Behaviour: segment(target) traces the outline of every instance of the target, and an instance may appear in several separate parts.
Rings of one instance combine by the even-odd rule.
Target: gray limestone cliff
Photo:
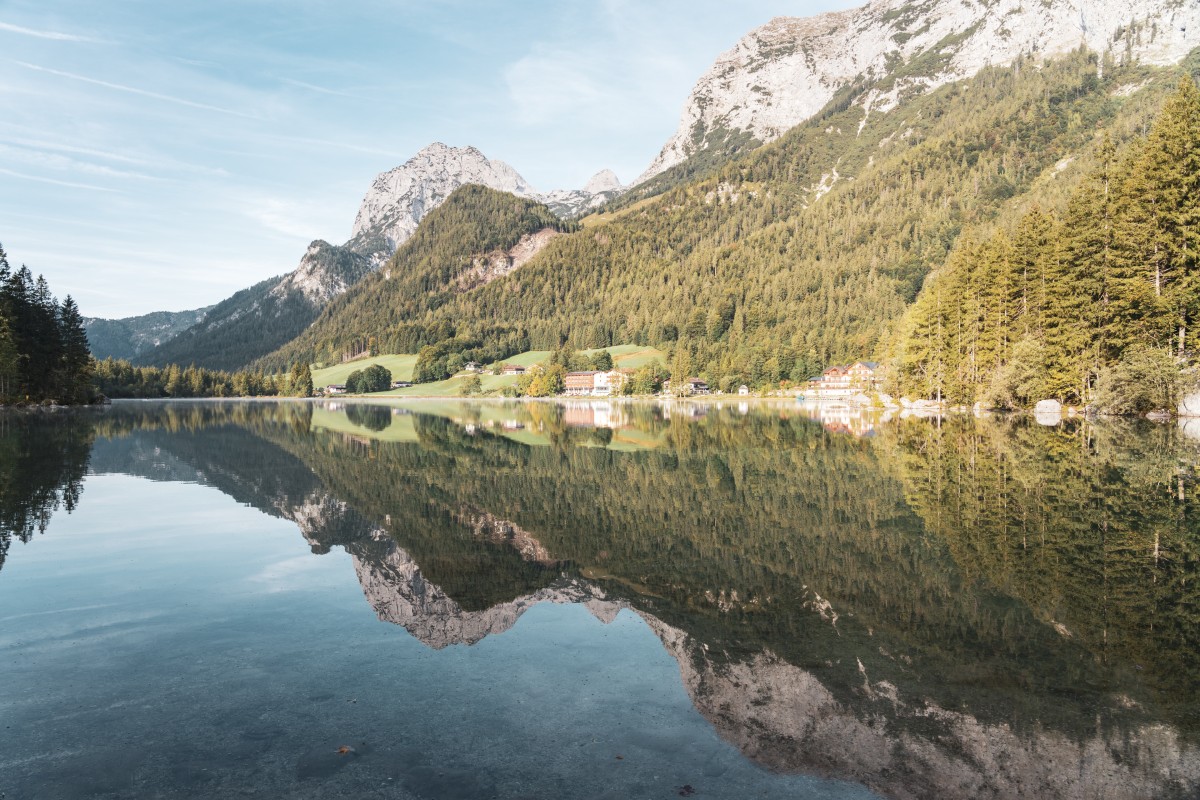
[[[677,131],[634,185],[639,184],[703,151],[737,139],[769,142],[815,115],[842,88],[860,78],[873,85],[858,101],[868,114],[893,108],[906,96],[973,75],[985,66],[1008,64],[1024,54],[1040,59],[1085,46],[1096,52],[1157,65],[1175,63],[1200,43],[1200,2],[1190,0],[1074,0],[1031,2],[1020,0],[879,0],[855,9],[806,18],[780,17],[749,33],[719,57],[696,84],[685,103]]]

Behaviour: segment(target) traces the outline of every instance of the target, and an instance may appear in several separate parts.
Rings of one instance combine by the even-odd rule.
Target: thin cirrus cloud
[[[65,153],[106,161],[140,167],[146,169],[201,174],[228,178],[228,170],[189,163],[163,157],[134,156],[127,153],[68,144],[56,141],[17,137],[0,137],[0,153],[6,146],[31,150]],[[131,176],[160,179],[161,176],[144,175],[140,173],[127,173]]]
[[[13,147],[0,142],[0,158],[5,158],[11,162],[19,162],[30,166],[70,173],[85,173],[99,177],[114,178],[122,178],[153,181],[164,180],[162,177],[80,160],[45,150],[39,147]]]
[[[327,211],[319,205],[285,198],[256,195],[247,198],[242,206],[244,215],[266,229],[288,237],[305,238],[312,238],[314,232],[320,228],[322,212]]]
[[[39,30],[16,25],[10,23],[0,22],[0,31],[36,38],[56,41],[106,44],[108,41],[90,36],[53,31]]]
[[[357,100],[369,100],[370,98],[361,96],[345,91],[332,89],[298,80],[287,78],[282,78],[281,81],[285,84],[317,93]]]
[[[24,173],[6,168],[0,166],[0,173],[8,176],[30,181],[69,188],[82,189],[103,192],[119,192],[115,188],[58,179]]]
[[[15,61],[19,65],[28,69],[114,90],[206,111],[211,111],[254,120],[255,115],[213,105],[198,102],[187,99],[93,78],[22,61]]]

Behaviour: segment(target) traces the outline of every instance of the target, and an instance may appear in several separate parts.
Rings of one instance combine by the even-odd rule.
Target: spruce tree
[[[1200,251],[1200,90],[1189,77],[1185,77],[1164,105],[1142,146],[1131,160],[1123,188],[1123,200],[1119,222],[1120,257],[1125,278],[1130,281],[1130,303],[1138,303],[1135,313],[1142,318],[1142,335],[1148,345],[1167,346],[1170,337],[1179,356],[1186,351],[1189,323],[1197,315],[1200,292],[1197,277],[1197,255]],[[1161,324],[1157,324],[1152,314],[1160,315]],[[1140,271],[1141,283],[1132,279]]]
[[[15,395],[19,384],[20,370],[20,354],[17,348],[8,319],[0,309],[0,402]]]
[[[67,402],[76,403],[87,402],[90,398],[93,373],[93,363],[83,319],[72,297],[68,294],[59,309],[58,320],[58,327],[61,344],[61,369],[60,388]]]

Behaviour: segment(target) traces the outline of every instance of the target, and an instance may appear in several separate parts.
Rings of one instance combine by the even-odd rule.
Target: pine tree
[[[691,369],[691,359],[687,340],[683,339],[677,342],[671,369],[671,393],[676,396],[684,396],[690,393],[691,387],[688,381]]]
[[[296,379],[293,383],[293,390],[296,396],[305,397],[311,397],[314,389],[310,366],[306,362],[302,362]]]
[[[83,319],[72,297],[68,294],[59,309],[59,334],[61,342],[61,376],[60,383],[63,396],[68,402],[77,403],[87,402],[90,398],[93,373],[93,363]]]
[[[20,371],[20,355],[7,317],[0,310],[0,402],[15,395],[19,383]],[[0,251],[0,258],[2,258],[2,251]]]
[[[1185,77],[1165,104],[1139,151],[1131,160],[1122,190],[1123,196],[1119,221],[1119,255],[1131,299],[1143,319],[1143,337],[1148,345],[1167,346],[1166,337],[1174,337],[1176,350],[1181,357],[1187,348],[1187,329],[1200,310],[1200,288],[1197,277],[1197,256],[1200,251],[1200,121],[1200,91],[1189,77]],[[1153,326],[1151,308],[1162,316],[1163,324]],[[1141,282],[1133,281],[1140,271]]]

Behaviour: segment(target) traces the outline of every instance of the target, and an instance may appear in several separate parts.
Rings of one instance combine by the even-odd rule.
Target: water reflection
[[[0,417],[4,470],[3,535],[27,540],[57,507],[72,507],[90,454],[91,471],[200,482],[297,526],[316,554],[344,547],[374,613],[434,648],[473,643],[506,630],[538,602],[582,604],[603,621],[627,608],[643,618],[675,659],[692,702],[726,740],[768,768],[856,780],[894,797],[1130,797],[1187,796],[1200,787],[1200,610],[1200,533],[1195,522],[1197,445],[1173,427],[1069,420],[1052,429],[1021,419],[888,419],[876,412],[782,404],[750,407],[605,403],[274,404],[264,403],[128,404],[100,412]]]

